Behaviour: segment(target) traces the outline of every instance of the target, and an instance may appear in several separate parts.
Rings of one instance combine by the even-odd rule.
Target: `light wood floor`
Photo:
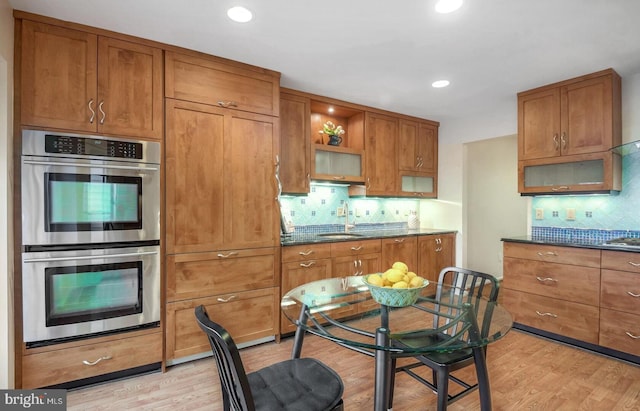
[[[576,411],[640,410],[640,367],[553,342],[512,329],[508,335],[488,348],[488,362],[494,410],[559,410]],[[217,373],[212,358],[208,358],[171,367],[164,373],[155,373],[68,392],[68,410],[169,410],[174,411],[221,410],[221,398]],[[347,350],[325,340],[310,336],[305,339],[303,355],[316,357],[338,371],[345,384],[344,402],[346,411],[373,410],[373,359]],[[435,410],[436,397],[430,390],[404,374],[397,374],[394,404],[394,411]],[[293,339],[285,339],[280,344],[270,343],[240,350],[247,373],[274,362],[289,358]],[[449,406],[452,411],[480,409],[477,391]],[[473,379],[474,371],[472,367],[459,375]]]

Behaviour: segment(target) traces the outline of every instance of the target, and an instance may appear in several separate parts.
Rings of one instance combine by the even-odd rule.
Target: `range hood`
[[[637,140],[637,141],[626,143],[612,148],[611,151],[620,155],[623,156],[634,154],[640,152],[640,140]]]

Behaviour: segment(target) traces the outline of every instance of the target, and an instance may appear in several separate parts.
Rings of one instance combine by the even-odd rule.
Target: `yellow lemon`
[[[383,280],[381,276],[377,274],[372,274],[367,277],[367,282],[370,284],[377,286],[383,286]]]
[[[424,280],[422,277],[416,276],[410,280],[409,285],[410,288],[414,288],[422,286],[424,284]]]
[[[392,268],[386,271],[386,277],[388,281],[392,283],[396,283],[404,279],[404,272],[394,268]]]
[[[406,274],[408,271],[408,266],[403,262],[394,262],[392,266],[392,268],[397,269],[403,272],[403,274]]]
[[[406,274],[409,278],[410,279],[415,277],[418,275],[414,272],[410,271]]]
[[[400,289],[404,289],[408,288],[408,284],[407,283],[403,281],[400,281],[393,284],[392,288]]]

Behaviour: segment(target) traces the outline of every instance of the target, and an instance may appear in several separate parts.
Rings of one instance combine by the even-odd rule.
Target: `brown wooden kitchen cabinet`
[[[600,276],[600,250],[505,242],[503,248],[504,253],[503,270],[504,275],[501,294],[506,307],[512,315],[515,322],[560,335],[598,345],[599,333]]]
[[[602,250],[600,301],[600,321],[599,344],[615,350],[640,356],[640,296],[640,253]]]
[[[403,262],[408,265],[409,271],[417,272],[418,268],[417,261],[417,236],[400,236],[402,237],[387,238],[381,239],[381,265],[380,269],[383,273],[387,269],[391,268],[394,262]]]
[[[166,108],[167,125],[166,148],[166,248],[168,254],[210,251],[225,249],[271,247],[279,245],[280,225],[277,204],[276,159],[278,155],[278,121],[273,117],[182,101],[167,99]]]
[[[323,244],[313,244],[284,247],[282,248],[281,297],[294,288],[309,282],[331,278],[332,272],[331,245],[328,242]],[[280,334],[285,334],[295,332],[296,326],[283,314],[281,314]]]
[[[366,191],[368,195],[394,196],[398,194],[398,118],[391,116],[367,112],[365,130],[366,134],[365,149],[366,160],[365,165]]]
[[[399,180],[398,184],[399,196],[423,198],[430,198],[437,197],[438,146],[438,125],[432,122],[408,120],[401,118],[399,122],[398,155]]]
[[[163,134],[163,65],[161,49],[132,41],[125,41],[69,28],[20,19],[22,30],[20,54],[21,79],[21,97],[20,118],[23,125],[61,129],[84,132],[157,139],[161,139]]]
[[[310,192],[311,143],[310,138],[310,101],[309,97],[280,92],[280,170],[279,175],[283,193],[294,194],[305,194]]]
[[[418,268],[415,272],[433,284],[437,284],[440,272],[443,268],[455,265],[455,249],[456,245],[455,238],[456,233],[448,233],[446,234],[438,234],[419,236],[417,245],[418,249],[417,264]]]
[[[518,135],[519,191],[523,193],[559,192],[585,192],[619,190],[620,163],[609,150],[621,143],[621,78],[615,71],[610,69],[527,91],[518,93]]]

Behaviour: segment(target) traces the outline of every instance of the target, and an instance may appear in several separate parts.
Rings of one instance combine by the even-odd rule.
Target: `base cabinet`
[[[103,338],[94,343],[86,343],[76,342],[26,350],[34,352],[22,356],[22,389],[29,389],[46,387],[102,375],[160,362],[162,361],[162,333],[158,331],[137,334],[125,333],[121,337]]]
[[[416,273],[434,284],[438,282],[439,273],[443,268],[455,265],[455,233],[448,234],[428,235],[418,237],[418,269]]]

